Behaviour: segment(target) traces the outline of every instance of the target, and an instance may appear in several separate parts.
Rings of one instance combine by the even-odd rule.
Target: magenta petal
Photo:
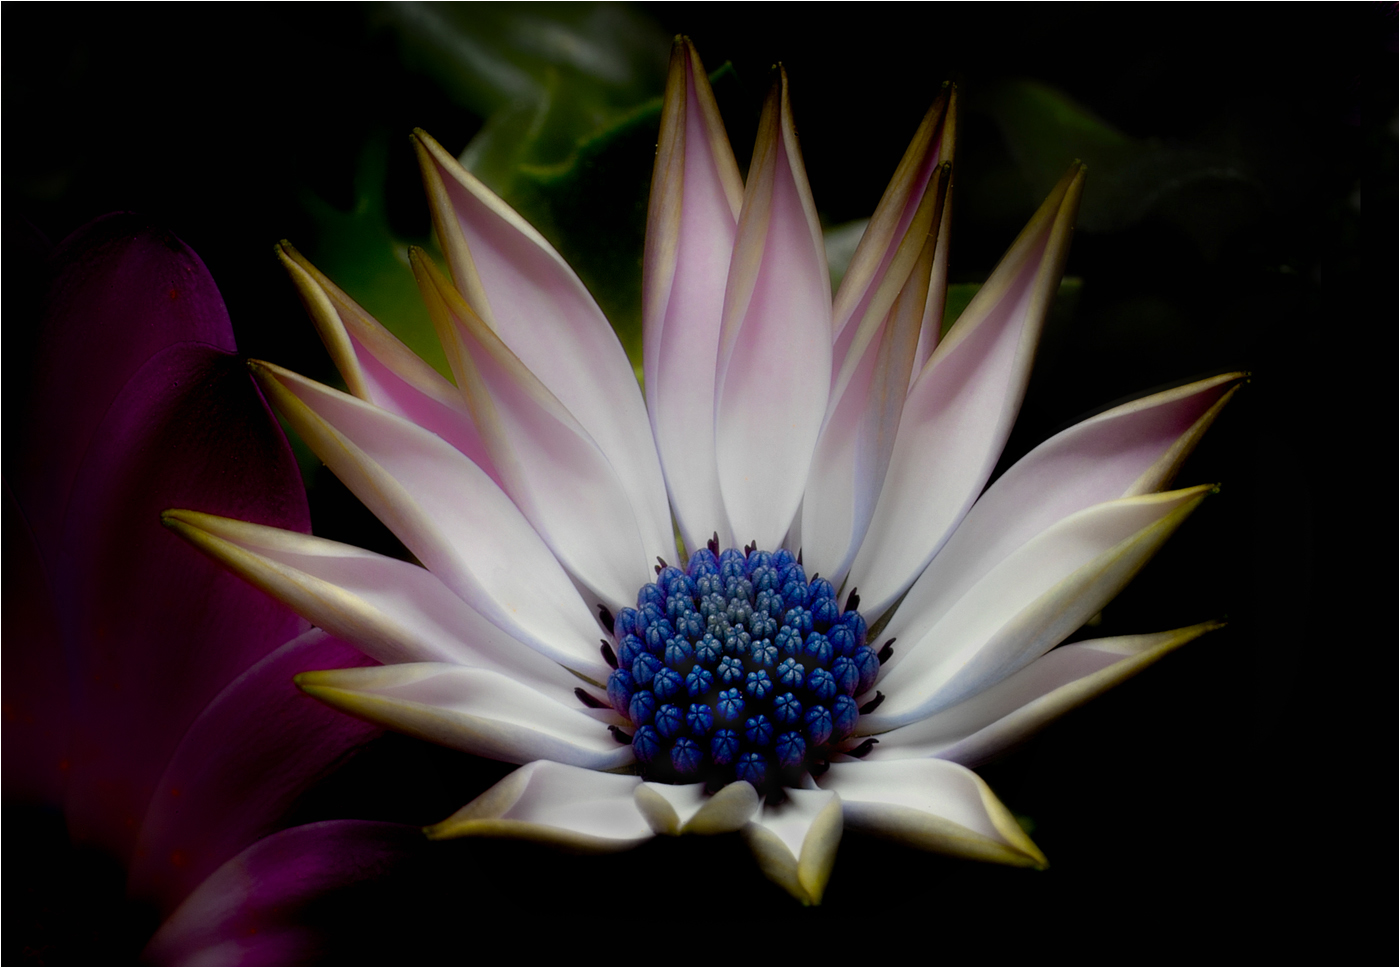
[[[161,526],[160,511],[173,506],[198,506],[220,514],[305,532],[309,516],[292,452],[240,361],[200,343],[175,344],[150,359],[127,383],[92,436],[92,445],[74,479],[62,546],[67,561],[55,582],[73,677],[75,729],[67,808],[70,831],[76,840],[95,843],[127,860],[156,782],[187,728],[222,688],[260,658],[306,628],[287,608],[235,577]]]
[[[68,681],[62,651],[58,617],[35,539],[7,484],[4,488],[3,551],[5,574],[3,606],[3,712],[3,792],[5,800],[57,804],[64,800],[70,736]]]
[[[333,890],[386,877],[408,862],[426,840],[419,828],[379,822],[338,820],[300,826],[266,837],[226,863],[205,880],[160,928],[142,953],[144,962],[160,964],[298,964],[311,962],[323,953],[320,933],[302,918],[309,904]]]
[[[200,714],[179,746],[155,789],[133,856],[127,889],[133,896],[156,901],[167,914],[222,863],[273,830],[297,796],[354,749],[383,732],[380,728],[337,712],[296,688],[292,676],[303,671],[375,664],[354,647],[317,629],[281,646],[238,677]]]
[[[50,262],[53,275],[33,376],[33,396],[20,465],[6,472],[46,554],[59,531],[75,474],[105,412],[131,376],[154,355],[177,341],[195,341],[229,353],[236,351],[232,331],[220,293],[199,257],[178,239],[131,214],[111,214],[78,230],[59,246]]]

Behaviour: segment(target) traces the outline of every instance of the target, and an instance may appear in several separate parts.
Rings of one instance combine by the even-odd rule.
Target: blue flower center
[[[814,575],[811,579],[788,551],[719,550],[717,541],[693,553],[686,568],[659,566],[656,580],[639,590],[636,609],[624,608],[614,621],[617,666],[607,683],[608,701],[634,726],[630,744],[647,779],[682,783],[704,781],[712,791],[736,780],[746,780],[770,797],[784,786],[798,786],[805,772],[821,772],[838,746],[852,735],[861,711],[855,698],[872,688],[882,660],[866,643],[867,628],[853,591],[842,610],[831,582]]]

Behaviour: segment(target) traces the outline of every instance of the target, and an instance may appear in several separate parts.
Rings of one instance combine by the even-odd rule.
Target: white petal
[[[957,764],[935,759],[834,763],[818,782],[822,787],[839,795],[849,828],[888,837],[922,849],[974,859],[1023,866],[1046,867],[1045,857],[978,775]]]
[[[722,547],[734,546],[717,474],[714,432],[715,378],[725,286],[744,188],[708,81],[694,46],[680,38],[673,48],[662,114],[661,132],[651,190],[643,272],[643,327],[645,387],[649,414],[682,538],[690,549],[702,547],[713,532],[719,535]]]
[[[498,481],[483,443],[456,388],[406,346],[287,243],[283,242],[276,249],[332,358],[353,395],[407,419],[445,439]]]
[[[961,520],[985,484],[1004,445],[1020,405],[1042,325],[1062,271],[1083,180],[1083,168],[1076,164],[1050,195],[917,377],[906,402],[888,473],[869,529],[852,568],[850,582],[859,588],[871,619],[879,616],[909,587]]]
[[[574,671],[601,683],[610,672],[595,650],[599,627],[565,572],[507,496],[478,467],[441,439],[395,415],[270,364],[252,363],[253,372],[269,398],[303,438],[360,500],[450,589],[493,623]]]
[[[445,662],[500,671],[562,702],[572,701],[578,678],[485,619],[424,568],[347,545],[294,532],[191,511],[173,510],[162,515],[165,524],[241,577],[287,604],[314,624],[355,644],[380,663]]]
[[[798,508],[828,398],[831,357],[830,285],[822,237],[793,128],[785,77],[764,104],[726,287],[717,377],[716,441],[719,476],[725,504],[736,540],[775,549],[782,540]]]
[[[533,527],[573,576],[616,610],[635,601],[636,590],[653,576],[649,563],[670,549],[665,545],[643,548],[637,516],[625,488],[601,450],[573,417],[475,313],[419,249],[410,254],[425,301],[460,387],[505,489]]]
[[[863,304],[865,316],[848,328],[847,352],[834,381],[828,416],[816,449],[804,496],[801,544],[808,566],[839,587],[869,525],[888,467],[907,394],[928,297],[928,287],[934,261],[934,247],[950,173],[943,165],[919,205],[897,250],[893,252],[877,288]]]
[[[834,793],[826,790],[787,789],[785,801],[779,805],[765,805],[756,818],[743,827],[742,832],[763,873],[806,906],[820,904],[834,861],[842,830],[842,802]]]
[[[950,84],[939,96],[923,118],[863,233],[833,301],[833,329],[836,360],[845,359],[854,334],[849,325],[860,323],[912,221],[940,165],[954,159],[957,92]],[[938,246],[943,248],[945,240],[939,233]]]
[[[1231,397],[1242,373],[1215,377],[1136,400],[1083,421],[1042,443],[1002,475],[982,496],[904,598],[884,633],[910,642],[919,640],[962,596],[1002,561],[1052,525],[1094,504],[1153,491],[1169,484],[1177,469]]]
[[[973,766],[1020,742],[1055,719],[1132,676],[1161,657],[1220,625],[1213,622],[1167,632],[1089,640],[1056,648],[1018,672],[965,701],[916,723],[883,734],[864,762],[931,756]]]
[[[639,777],[601,773],[541,760],[522,767],[445,820],[425,830],[431,839],[477,836],[508,837],[546,842],[581,851],[596,852],[628,849],[651,838],[652,832],[634,802],[633,794],[640,781]]]
[[[744,781],[735,781],[712,795],[705,794],[705,784],[680,785],[646,782],[636,788],[637,805],[656,833],[669,835],[692,834],[710,835],[738,831],[750,821],[759,808],[759,798],[754,786]]]
[[[878,711],[861,719],[856,729],[863,733],[880,732],[925,718],[987,688],[1043,655],[1084,623],[1118,593],[1212,489],[1209,485],[1190,489],[1107,502],[1073,515],[1036,537],[989,572],[916,641],[898,640],[893,658],[882,667],[880,684],[887,697]]]
[[[633,762],[632,749],[615,741],[602,718],[579,706],[567,706],[500,672],[440,663],[410,663],[386,666],[307,672],[295,677],[300,688],[333,707],[400,732],[485,757],[519,764],[543,758],[592,770],[610,770]]]
[[[673,532],[663,479],[645,408],[632,366],[601,310],[576,275],[544,238],[421,129],[414,134],[435,226],[458,290],[477,314],[574,417],[607,456],[638,512],[645,547],[674,548]]]

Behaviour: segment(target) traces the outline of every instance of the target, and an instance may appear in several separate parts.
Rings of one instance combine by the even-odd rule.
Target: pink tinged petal
[[[823,240],[799,150],[784,73],[764,103],[725,293],[716,387],[716,448],[721,489],[736,540],[774,549],[780,544],[796,514],[827,405],[832,354],[830,285]]]
[[[646,546],[627,490],[602,451],[572,415],[485,324],[419,249],[412,249],[411,259],[424,299],[458,383],[506,492],[568,572],[615,610],[634,602],[637,589],[652,577],[650,562],[674,549],[674,541]]]
[[[156,782],[182,736],[204,707],[249,666],[306,628],[304,621],[200,554],[160,526],[160,512],[171,505],[197,503],[215,512],[296,530],[310,530],[301,479],[286,440],[239,360],[199,344],[174,344],[148,361],[114,400],[75,479],[64,535],[68,559],[61,607],[74,684],[75,733],[66,812],[74,839],[97,844],[127,860]]]
[[[370,668],[339,669],[304,673],[295,680],[303,690],[337,709],[412,736],[485,757],[519,764],[545,758],[591,770],[612,770],[634,762],[630,745],[620,745],[608,730],[609,723],[621,722],[610,711],[585,709],[576,698],[569,706],[498,671],[438,663],[412,663]]]
[[[221,866],[193,892],[157,932],[141,955],[144,962],[156,964],[312,964],[324,955],[324,938],[304,922],[306,909],[332,891],[386,878],[403,869],[425,844],[420,829],[396,824],[351,820],[334,820],[292,828],[264,838]]]
[[[1210,622],[1174,631],[1082,641],[1054,649],[1025,668],[963,702],[916,723],[883,734],[865,762],[932,756],[974,767],[1022,741],[1057,718],[1134,675],[1163,656],[1207,632],[1221,627],[1221,623]]]
[[[180,342],[198,343],[227,354],[236,351],[228,315],[215,284],[198,255],[172,235],[131,214],[111,214],[88,224],[64,241],[52,256],[53,277],[32,375],[30,409],[36,419],[26,422],[18,466],[7,466],[6,474],[46,556],[53,553],[80,463],[114,400],[134,374],[156,354]]]
[[[412,421],[449,442],[500,483],[480,436],[457,389],[320,272],[285,240],[276,249],[327,349],[352,395]]]
[[[556,663],[505,632],[459,598],[425,568],[353,547],[315,537],[184,510],[171,510],[162,515],[166,525],[228,569],[284,603],[322,629],[353,643],[374,660],[387,664],[407,662],[447,662],[498,671],[570,703],[579,679]]]
[[[929,279],[935,257],[934,247],[949,178],[949,165],[940,166],[897,250],[892,253],[877,290],[864,304],[864,318],[850,328],[846,356],[834,380],[828,418],[817,446],[804,498],[801,545],[809,567],[829,579],[839,588],[870,522],[886,474],[905,402],[928,296]]]
[[[481,319],[565,407],[601,449],[623,483],[641,524],[644,546],[674,548],[673,531],[661,469],[635,373],[612,328],[580,280],[546,240],[421,129],[414,136],[435,227],[458,290]]]
[[[886,697],[878,712],[862,718],[857,728],[862,733],[880,732],[921,720],[992,686],[1050,650],[1113,599],[1212,489],[1209,485],[1179,491],[1124,499],[1089,508],[1052,526],[994,568],[915,641],[900,640],[891,660],[882,667],[880,685]]]
[[[252,369],[272,401],[313,450],[446,586],[494,624],[551,658],[593,680],[604,681],[610,672],[595,648],[599,627],[561,566],[505,493],[479,468],[442,439],[395,415],[270,364],[253,362]]]
[[[1083,182],[1083,168],[1076,163],[1055,188],[915,380],[907,400],[886,479],[869,529],[852,568],[850,581],[859,587],[871,618],[880,615],[910,586],[957,526],[985,484],[1007,439],[1022,399],[1042,326],[1062,271]]]
[[[352,646],[315,629],[281,646],[234,680],[205,708],[186,734],[158,782],[141,827],[128,880],[129,894],[153,902],[167,914],[221,864],[275,829],[296,798],[356,748],[380,734],[379,728],[337,713],[297,690],[292,680],[297,673],[324,666],[370,662]]]
[[[961,765],[936,759],[915,760],[835,762],[819,782],[822,787],[839,795],[849,828],[878,835],[921,849],[970,859],[1045,869],[1046,859],[980,777]]]
[[[857,327],[867,311],[930,188],[936,185],[936,172],[941,165],[954,161],[957,105],[956,89],[949,83],[929,108],[867,225],[833,301],[833,333],[836,360],[846,359]],[[934,264],[941,269],[940,286],[929,288],[928,300],[937,300],[939,324],[946,290],[947,212],[939,216],[938,250]],[[937,339],[937,325],[933,326],[933,340]]]
[[[704,783],[685,785],[645,782],[636,787],[635,802],[656,834],[673,836],[685,834],[709,835],[734,832],[743,828],[759,810],[760,798],[755,788],[746,781],[735,781],[711,795],[706,792]]]
[[[33,534],[6,481],[4,486],[3,525],[5,576],[3,595],[3,677],[3,792],[6,802],[31,802],[57,805],[63,803],[67,780],[71,734],[68,675],[64,661],[59,620],[41,556]]]
[[[605,852],[629,849],[651,838],[654,833],[636,804],[633,794],[641,782],[640,777],[597,772],[551,761],[539,761],[523,766],[447,819],[425,830],[431,839],[483,836],[533,840],[585,852]]]
[[[1052,525],[1090,506],[1113,499],[1148,493],[1169,485],[1181,465],[1237,389],[1244,375],[1233,372],[1139,399],[1094,416],[1056,435],[1023,457],[986,491],[905,597],[887,627],[886,635],[916,642],[947,610],[999,563]]]
[[[762,872],[805,906],[819,905],[829,878],[843,828],[842,801],[836,794],[828,790],[787,789],[785,802],[778,805],[764,805],[758,815],[742,828],[742,833]]]
[[[646,400],[671,499],[683,540],[690,549],[702,547],[713,532],[719,534],[722,547],[734,546],[717,475],[714,426],[716,366],[725,288],[744,188],[708,79],[691,42],[680,37],[673,46],[650,198],[643,270],[643,333]]]

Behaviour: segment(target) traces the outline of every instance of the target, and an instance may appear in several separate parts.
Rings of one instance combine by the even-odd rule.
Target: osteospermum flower
[[[356,643],[383,666],[302,674],[302,689],[362,719],[523,767],[428,833],[435,838],[491,834],[618,850],[659,834],[742,832],[766,874],[806,904],[820,901],[844,824],[957,855],[1039,867],[1045,858],[982,780],[968,768],[1211,627],[1057,645],[1103,607],[1204,498],[1209,486],[1162,492],[1233,391],[1238,373],[1205,380],[1106,411],[1042,443],[983,492],[1019,409],[1040,330],[1063,267],[1085,171],[1076,163],[1056,186],[954,326],[942,338],[956,95],[947,88],[919,126],[833,300],[821,234],[781,76],[763,110],[748,179],[742,182],[697,53],[683,40],[673,50],[650,204],[643,287],[645,401],[615,334],[583,285],[545,239],[421,131],[414,138],[450,278],[417,250],[411,260],[456,382],[441,378],[287,244],[280,254],[349,388],[346,394],[264,362],[251,365],[266,394],[321,458],[403,541],[423,567],[317,538],[186,510],[166,513],[171,527],[326,630]]]

